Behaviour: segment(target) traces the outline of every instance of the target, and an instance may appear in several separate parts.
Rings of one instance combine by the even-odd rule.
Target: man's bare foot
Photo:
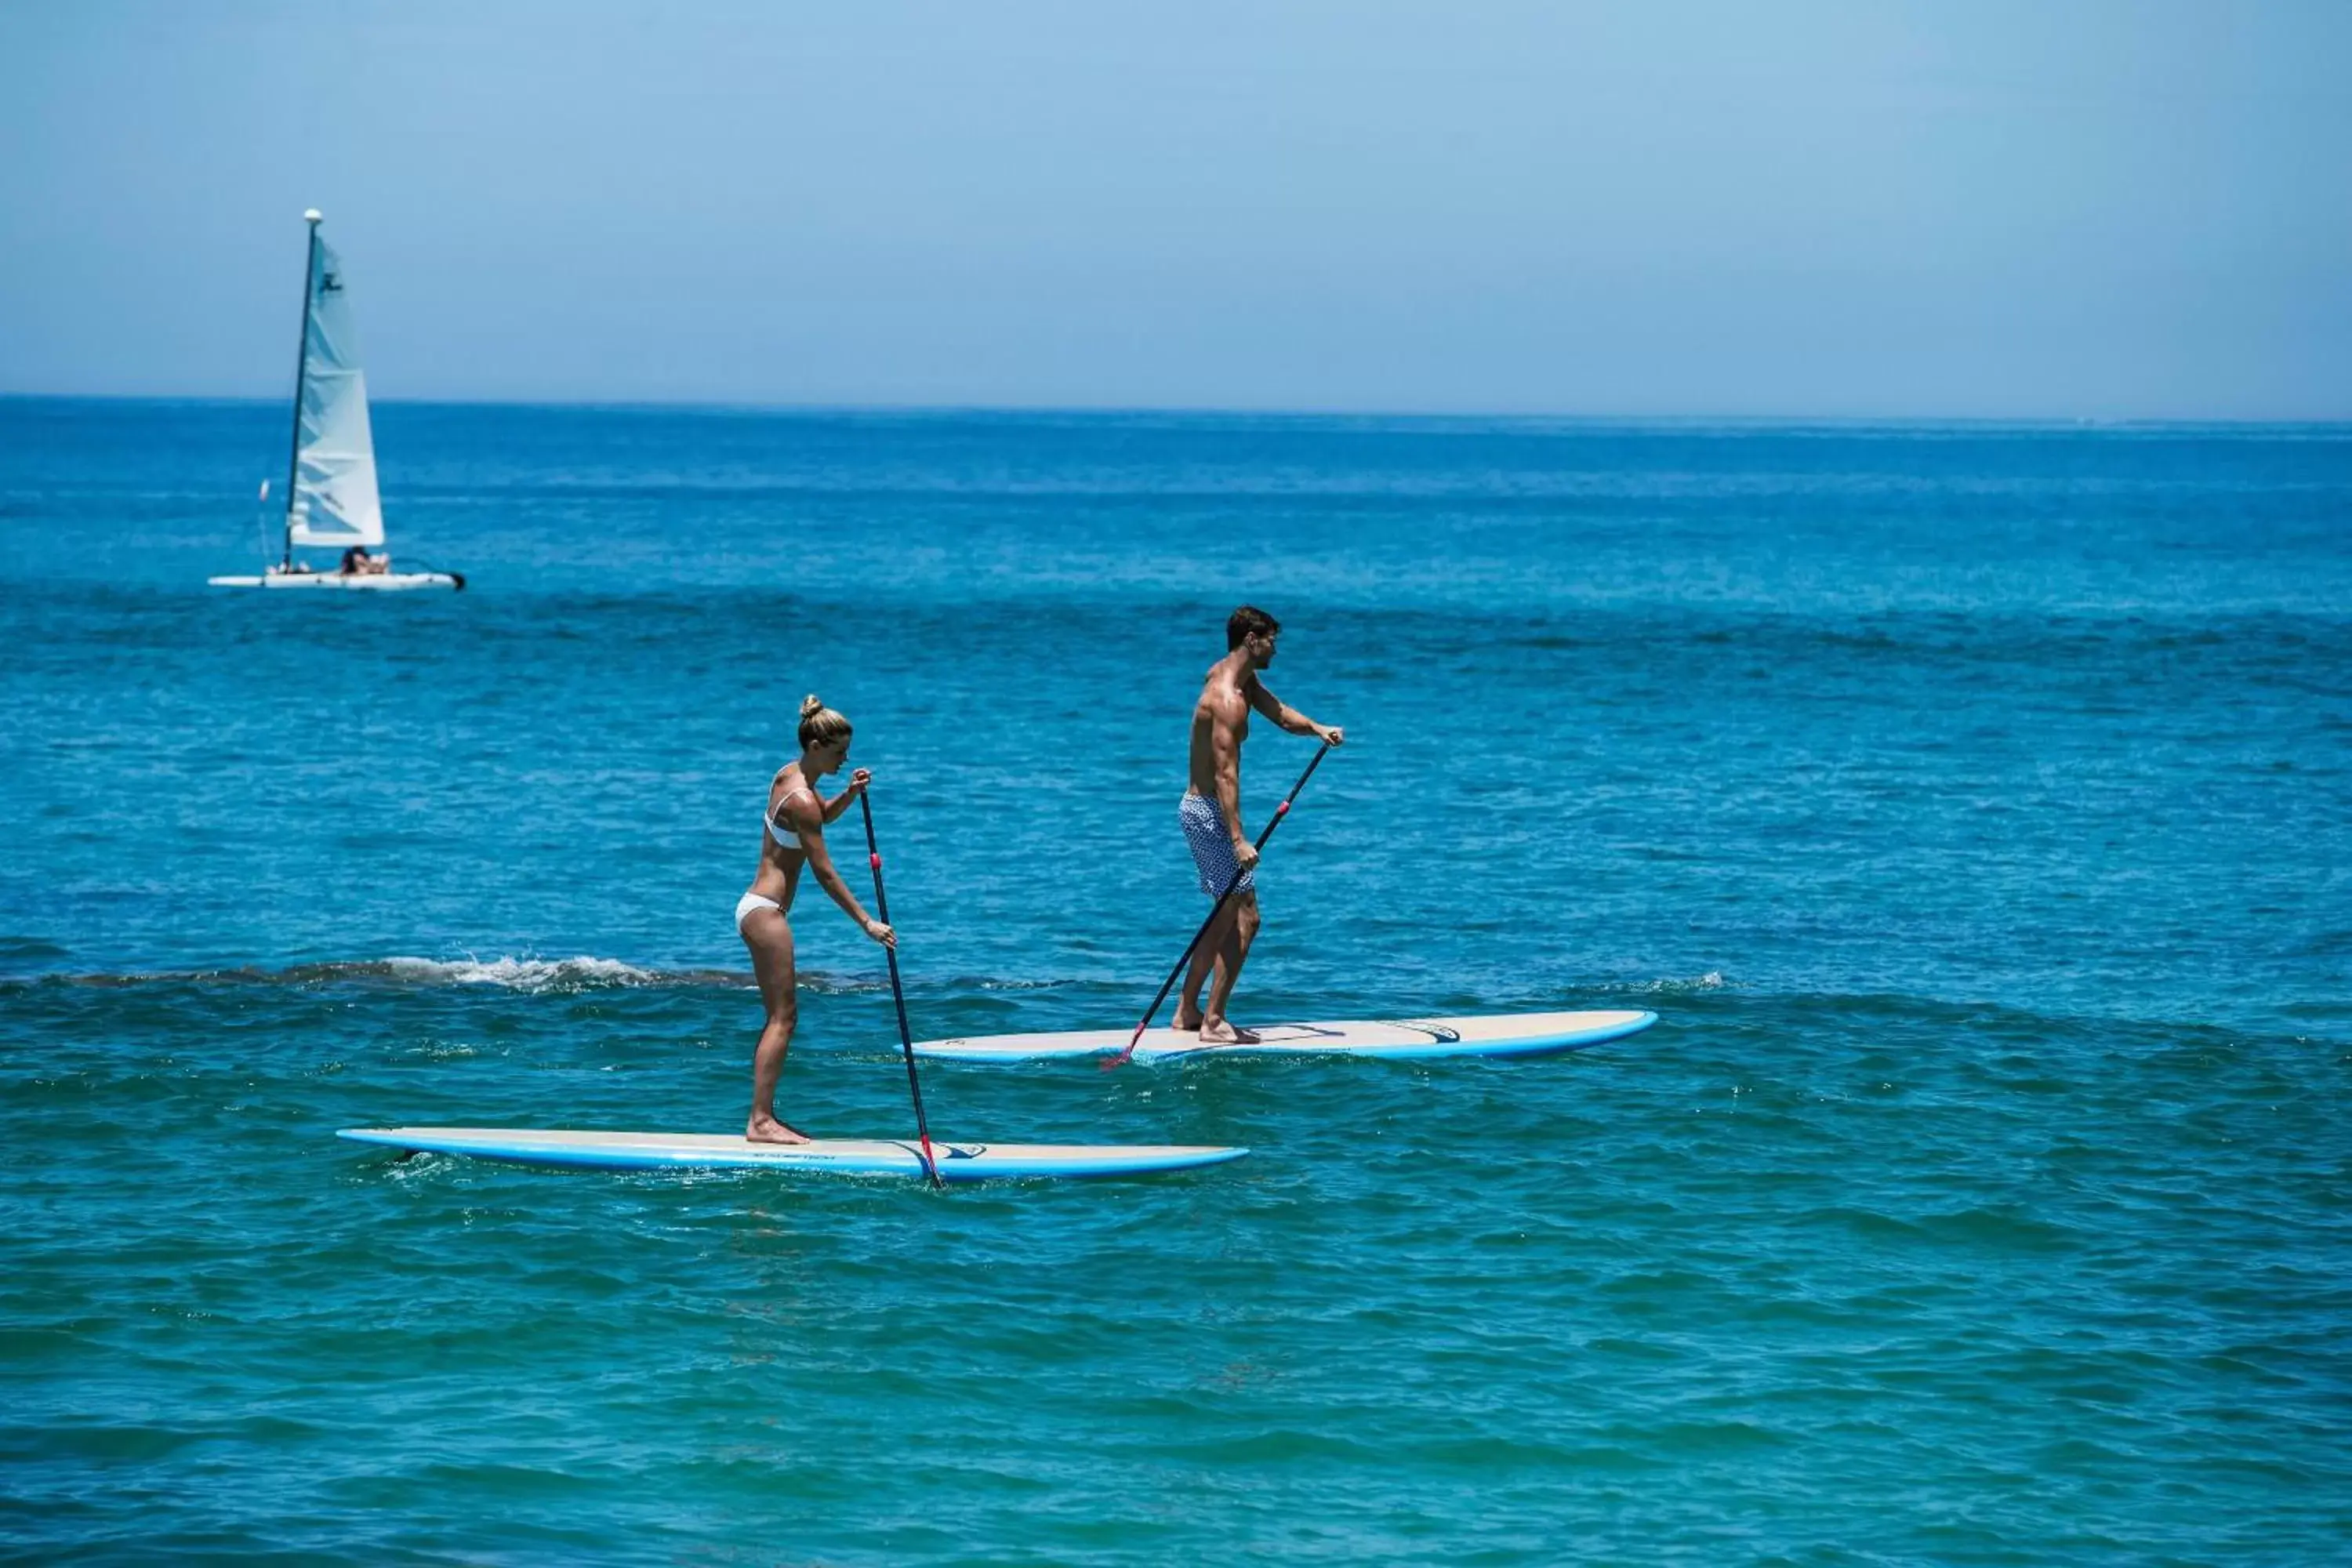
[[[781,1144],[800,1144],[814,1142],[805,1134],[772,1116],[752,1119],[748,1125],[745,1136],[748,1142]]]
[[[1260,1043],[1260,1037],[1249,1030],[1232,1025],[1229,1020],[1219,1018],[1213,1020],[1204,1019],[1199,1029],[1199,1039],[1205,1044],[1228,1044],[1244,1045]]]
[[[1197,1010],[1192,1010],[1188,1020],[1187,1010],[1181,1003],[1172,1021],[1172,1027],[1179,1032],[1194,1033],[1201,1028],[1204,1020],[1202,1013]]]

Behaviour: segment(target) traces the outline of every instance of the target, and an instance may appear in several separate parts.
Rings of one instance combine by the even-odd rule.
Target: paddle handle
[[[927,1173],[935,1188],[944,1188],[929,1134],[895,946],[885,947],[912,1102]],[[882,924],[889,924],[883,871],[867,792],[860,791],[859,799],[875,889],[877,914]]]
[[[1125,1049],[1104,1064],[1107,1068],[1123,1065],[1131,1058],[1145,1031],[1192,959],[1200,943],[1237,889],[1247,870],[1239,867],[1183,951],[1135,1028]],[[1288,794],[1279,803],[1253,846],[1262,851],[1328,751],[1332,742],[1323,742]]]

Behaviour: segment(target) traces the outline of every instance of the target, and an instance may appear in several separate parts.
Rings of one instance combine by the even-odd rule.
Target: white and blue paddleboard
[[[540,1166],[598,1170],[754,1169],[857,1175],[925,1176],[919,1142],[821,1140],[801,1144],[757,1143],[738,1136],[623,1131],[435,1127],[341,1129],[338,1137],[417,1152],[450,1153]],[[1014,1177],[1090,1177],[1169,1172],[1224,1163],[1246,1155],[1246,1148],[1213,1146],[1008,1144],[933,1142],[941,1180],[958,1182]]]
[[[1657,1022],[1654,1011],[1628,1009],[1406,1019],[1249,1024],[1259,1038],[1255,1044],[1218,1044],[1169,1027],[1146,1030],[1134,1054],[1138,1060],[1192,1059],[1234,1056],[1348,1056],[1416,1060],[1458,1058],[1538,1057],[1572,1051],[1638,1033]],[[1010,1062],[1115,1055],[1127,1047],[1132,1028],[964,1037],[917,1042],[912,1048],[919,1057],[970,1062]]]

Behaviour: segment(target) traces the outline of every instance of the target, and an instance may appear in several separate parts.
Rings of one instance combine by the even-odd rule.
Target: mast
[[[280,571],[290,568],[293,510],[299,498],[298,482],[310,315],[318,243],[316,231],[323,216],[317,209],[308,209],[303,216],[309,226],[302,297],[301,330],[298,341],[297,379],[294,392],[289,472],[285,494],[284,545]]]

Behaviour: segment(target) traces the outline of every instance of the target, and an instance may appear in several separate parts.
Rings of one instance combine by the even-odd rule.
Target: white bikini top
[[[774,807],[765,814],[763,819],[768,835],[778,847],[798,852],[802,848],[797,833],[780,827],[776,819],[784,804],[799,794],[816,795],[816,791],[803,784],[788,791],[776,801]]]

